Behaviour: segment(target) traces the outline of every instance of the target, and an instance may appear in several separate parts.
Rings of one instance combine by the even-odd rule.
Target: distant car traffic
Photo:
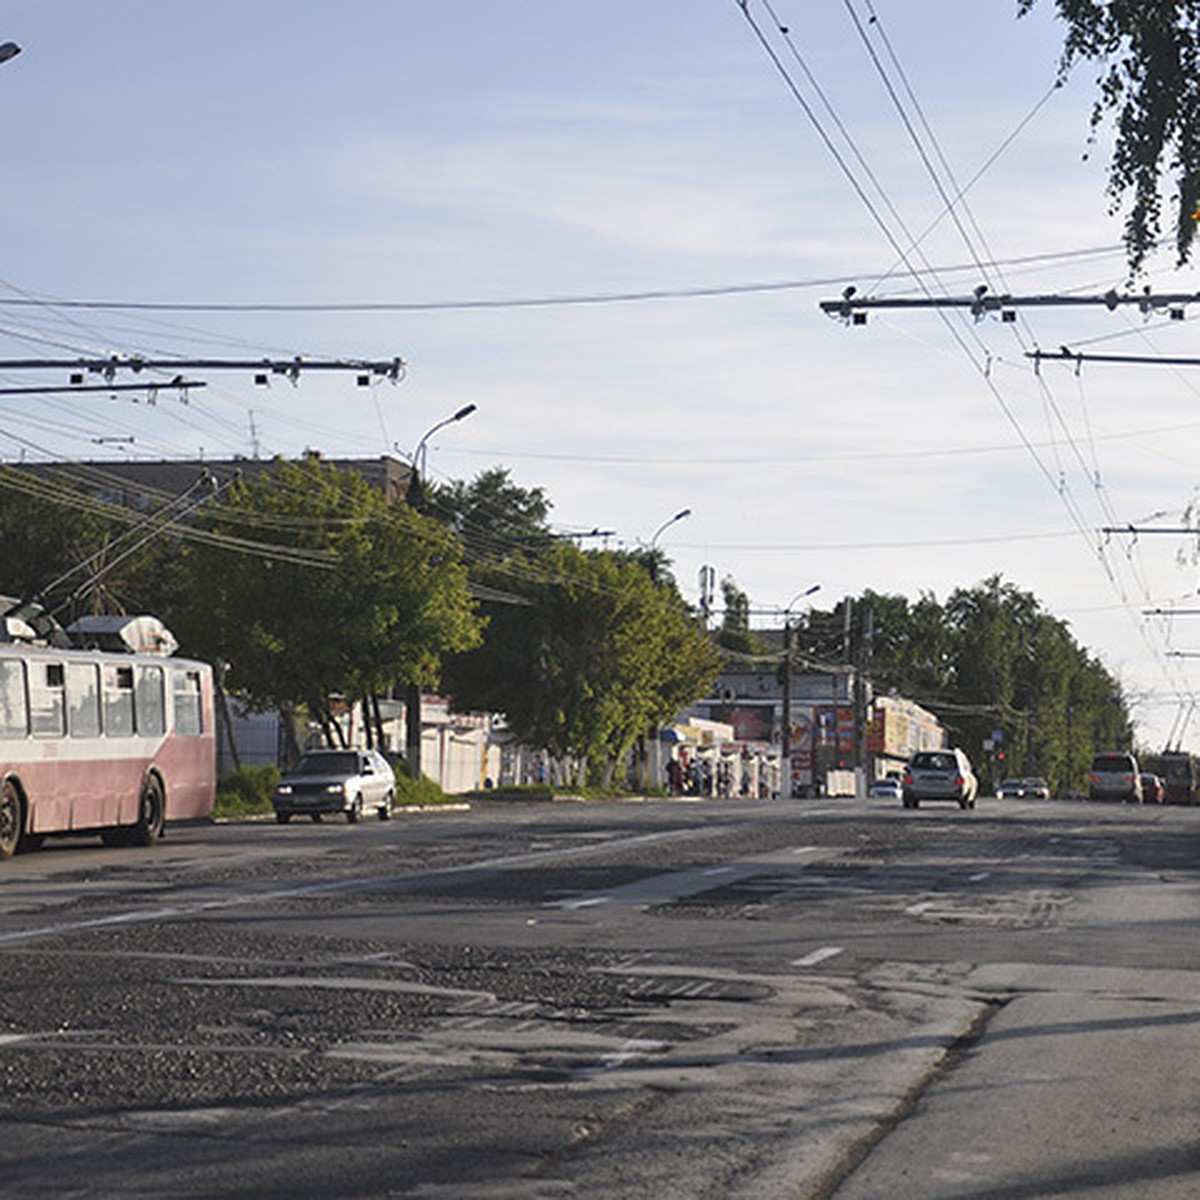
[[[1140,773],[1140,780],[1144,803],[1164,804],[1166,791],[1165,783],[1158,775],[1151,773]]]
[[[1093,800],[1118,800],[1135,803],[1142,803],[1143,797],[1139,767],[1136,759],[1132,754],[1121,752],[1106,752],[1096,755],[1093,759],[1089,774],[1089,798]]]
[[[1026,781],[1018,778],[1005,778],[999,785],[996,792],[997,798],[1003,799],[1008,798],[1024,798],[1026,794]]]
[[[897,800],[902,800],[903,796],[902,784],[900,779],[894,776],[888,776],[873,780],[868,789],[868,797]]]
[[[326,814],[344,814],[349,823],[356,823],[366,810],[374,810],[381,821],[390,819],[394,802],[395,784],[394,772],[383,755],[374,750],[318,750],[304,754],[280,780],[274,791],[273,804],[278,822],[285,825],[293,816],[304,815],[317,822]]]
[[[1050,787],[1047,781],[1040,777],[1028,777],[1022,780],[1024,787],[1025,798],[1050,800],[1051,796]]]
[[[902,778],[902,801],[905,808],[917,808],[922,800],[943,800],[957,802],[962,809],[974,808],[978,790],[978,782],[967,756],[959,747],[945,750],[919,752],[910,759]]]

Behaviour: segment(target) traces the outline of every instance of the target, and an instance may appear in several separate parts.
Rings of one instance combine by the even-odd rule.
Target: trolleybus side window
[[[173,673],[174,727],[176,732],[184,735],[195,736],[202,734],[201,684],[199,671],[178,670]]]
[[[99,672],[96,664],[72,662],[66,665],[68,733],[73,737],[96,737],[101,733]]]
[[[35,737],[62,738],[66,731],[65,681],[63,664],[59,662],[34,662],[29,665],[29,701],[32,730]]]
[[[165,704],[163,668],[158,666],[138,666],[136,674],[137,683],[136,692],[136,724],[139,735],[162,735],[165,731]]]
[[[133,665],[105,664],[103,668],[104,680],[103,699],[104,724],[106,733],[110,736],[132,736],[134,726]]]
[[[24,664],[21,660],[6,659],[0,661],[0,737],[10,739],[27,737],[28,732],[28,720],[25,689]]]

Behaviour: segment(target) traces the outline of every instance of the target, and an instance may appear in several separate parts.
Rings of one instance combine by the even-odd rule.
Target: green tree
[[[608,784],[617,764],[641,734],[668,721],[705,690],[719,670],[718,654],[674,587],[655,582],[633,556],[604,552],[586,552],[560,541],[537,553],[516,552],[502,563],[478,564],[473,577],[489,589],[510,594],[514,602],[485,602],[488,624],[483,646],[446,662],[447,686],[456,706],[502,712],[519,740],[577,762],[581,779]]]
[[[1108,193],[1114,208],[1126,197],[1130,198],[1124,237],[1131,269],[1136,275],[1160,236],[1163,210],[1161,179],[1164,174],[1171,178],[1174,238],[1179,266],[1190,258],[1197,223],[1195,215],[1200,204],[1200,2],[1184,0],[1054,0],[1057,13],[1067,26],[1059,76],[1064,78],[1081,60],[1102,64],[1091,119],[1093,135],[1108,115],[1114,115],[1115,142],[1109,170]],[[1018,0],[1018,16],[1027,13],[1037,0]]]
[[[512,483],[508,469],[497,467],[482,472],[471,482],[455,481],[447,485],[427,484],[424,511],[455,532],[463,541],[471,558],[502,558],[513,550],[545,544],[552,537],[546,524],[551,505],[541,487],[527,489]]]
[[[1035,597],[996,575],[971,588],[956,589],[942,606],[930,594],[911,605],[902,597],[865,593],[854,607],[873,612],[872,652],[868,665],[877,689],[907,696],[935,712],[986,775],[991,773],[1044,775],[1058,791],[1081,786],[1089,761],[1097,750],[1131,745],[1128,709],[1119,685],[1102,664],[1077,645],[1066,625],[1043,611]],[[984,747],[998,729],[1002,733],[1003,765]]]
[[[732,577],[727,576],[721,580],[724,610],[721,624],[717,634],[717,641],[720,646],[736,654],[751,655],[760,655],[764,653],[762,639],[751,630],[749,624],[750,604],[748,595],[738,587]]]
[[[236,484],[200,523],[209,542],[189,545],[182,559],[186,601],[179,613],[180,624],[202,656],[229,663],[229,682],[260,708],[303,703],[315,714],[326,714],[329,697],[338,693],[353,702],[385,691],[397,683],[434,683],[443,654],[470,648],[479,640],[479,621],[474,612],[458,542],[443,526],[385,498],[354,471],[342,471],[311,457],[297,463],[281,462],[254,481]]]
[[[14,467],[0,467],[0,553],[4,566],[0,592],[21,600],[39,599],[47,609],[56,609],[65,623],[105,602],[108,595],[95,579],[106,563],[106,551],[137,516],[86,496],[69,478],[41,479]],[[117,579],[109,583],[120,587]]]

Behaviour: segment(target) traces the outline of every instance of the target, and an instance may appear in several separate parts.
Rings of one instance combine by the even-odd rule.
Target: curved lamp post
[[[672,525],[690,516],[692,511],[690,508],[684,508],[666,520],[656,529],[649,542],[649,570],[652,582],[657,582],[658,576],[658,565],[655,555],[658,539],[665,530]]]
[[[448,425],[460,421],[475,411],[477,407],[473,402],[464,406],[448,417],[438,422],[427,431],[418,442],[410,461],[412,472],[406,496],[407,501],[411,506],[423,511],[425,498],[423,481],[424,475],[428,441],[432,435]]]
[[[405,501],[419,511],[424,511],[425,497],[423,482],[427,443],[430,437],[439,430],[468,416],[478,408],[474,403],[470,403],[431,427],[418,442],[411,459],[411,473]],[[406,684],[405,695],[406,744],[405,755],[409,774],[414,779],[421,779],[421,687],[419,683]]]
[[[792,798],[791,747],[792,648],[791,612],[797,601],[815,594],[822,586],[818,583],[814,583],[794,596],[784,610],[782,678],[782,721],[780,751],[781,781],[781,790],[788,798]]]
[[[693,511],[689,508],[684,508],[666,520],[653,534],[649,544],[651,550],[655,550],[659,536],[670,526],[690,516]]]

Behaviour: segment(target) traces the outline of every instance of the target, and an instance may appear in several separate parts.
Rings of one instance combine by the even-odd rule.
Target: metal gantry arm
[[[865,324],[868,311],[875,309],[968,309],[977,320],[991,313],[999,313],[1003,322],[1014,321],[1017,308],[1042,307],[1103,307],[1111,311],[1123,306],[1135,306],[1145,315],[1166,308],[1173,319],[1183,319],[1185,305],[1200,302],[1200,293],[1152,293],[1147,289],[1140,293],[1117,292],[1114,288],[1101,294],[1081,295],[1032,294],[1028,295],[993,294],[982,283],[966,296],[883,297],[861,296],[853,286],[846,288],[840,299],[819,302],[820,309],[828,315],[856,325]]]
[[[256,373],[256,382],[265,382],[268,375],[285,376],[294,382],[306,371],[353,371],[398,382],[403,376],[406,365],[405,360],[399,357],[381,361],[354,359],[309,359],[299,355],[286,359],[218,359],[147,358],[137,355],[110,355],[105,357],[65,359],[22,359],[0,360],[0,371],[66,370],[72,372],[72,382],[82,384],[85,373],[101,375],[108,381],[114,380],[119,372],[128,371],[137,374],[146,369],[177,372],[188,370],[209,371],[248,370]]]

